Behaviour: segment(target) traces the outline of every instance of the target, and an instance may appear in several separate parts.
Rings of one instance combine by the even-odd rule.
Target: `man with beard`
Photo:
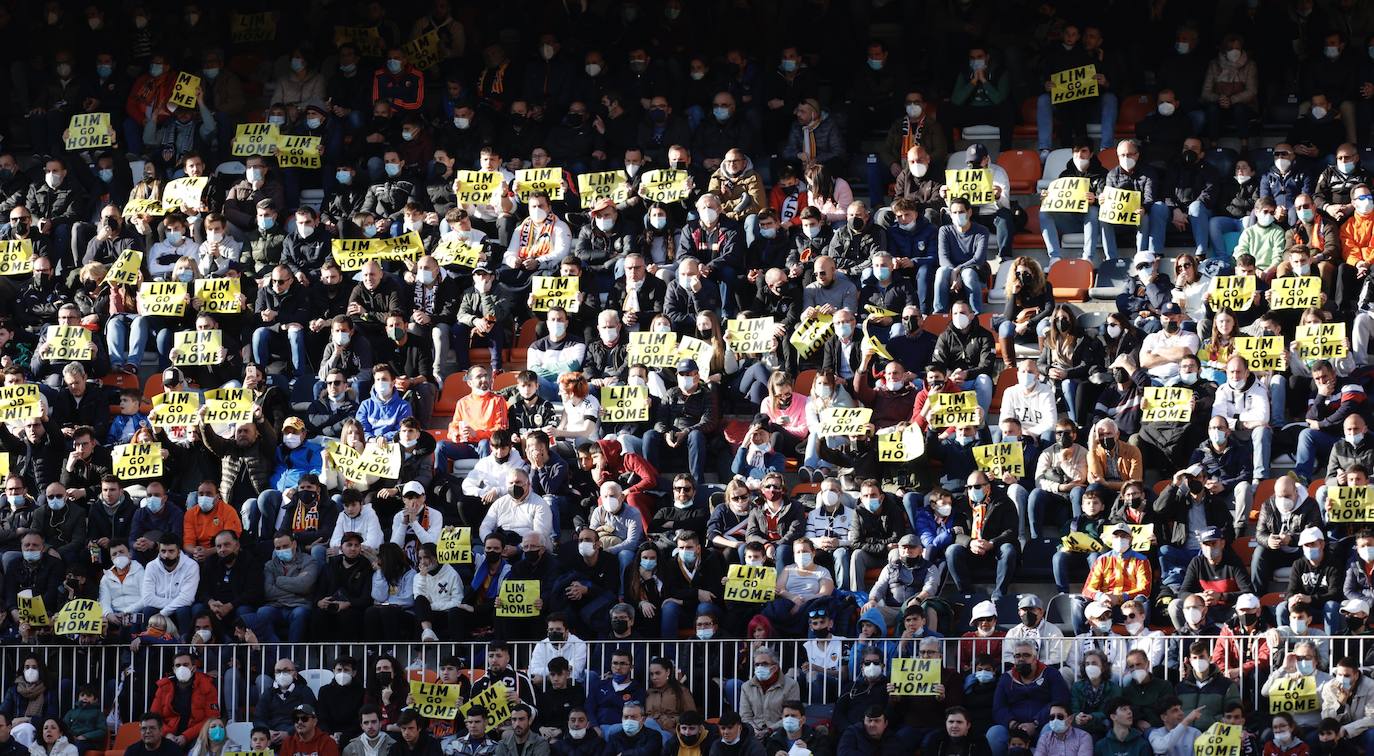
[[[270,423],[266,422],[261,409],[255,409],[254,422],[237,426],[233,440],[226,440],[203,421],[206,408],[203,404],[200,411],[202,422],[199,432],[205,446],[222,460],[220,491],[227,502],[241,507],[246,532],[262,537],[271,536],[274,523],[263,523],[248,520],[247,513],[257,510],[257,498],[270,488],[270,478],[274,469],[275,451],[278,441],[277,433]]]

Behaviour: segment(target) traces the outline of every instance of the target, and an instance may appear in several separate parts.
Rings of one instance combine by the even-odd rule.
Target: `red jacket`
[[[146,73],[139,76],[132,85],[126,103],[126,114],[141,127],[146,124],[148,105],[154,106],[154,117],[159,124],[171,116],[166,107],[172,93],[177,77],[176,71],[168,69],[163,76],[156,78]]]
[[[597,442],[602,455],[604,475],[602,480],[595,481],[599,484],[611,480],[618,480],[625,474],[633,474],[637,479],[633,484],[623,489],[626,494],[652,493],[657,483],[658,470],[645,458],[637,453],[624,453],[618,439],[604,439]]]
[[[1212,653],[1212,660],[1219,670],[1235,669],[1238,665],[1244,673],[1253,673],[1258,669],[1262,677],[1269,673],[1271,649],[1263,634],[1258,632],[1251,636],[1238,636],[1230,622],[1222,625]],[[1242,641],[1250,647],[1243,652],[1240,647]]]
[[[277,752],[281,756],[339,756],[340,752],[338,746],[331,736],[323,731],[323,729],[317,728],[316,735],[313,739],[307,741],[299,738],[294,732],[285,739]]]
[[[180,727],[180,716],[174,708],[174,693],[177,682],[174,677],[162,677],[157,682],[156,691],[150,710],[160,715],[164,721],[163,735],[181,734],[189,740],[195,739],[206,721],[211,718],[220,716],[218,705],[218,693],[213,679],[204,673],[196,671],[192,680],[191,719],[183,731]]]

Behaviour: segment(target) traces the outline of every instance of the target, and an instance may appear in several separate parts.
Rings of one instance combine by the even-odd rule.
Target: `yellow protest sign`
[[[169,102],[179,107],[190,109],[196,108],[197,102],[197,94],[200,87],[200,77],[183,71],[178,73]]]
[[[927,402],[930,407],[929,425],[934,428],[959,427],[978,424],[981,411],[974,391],[946,392],[938,391],[927,395]]]
[[[1274,279],[1271,285],[1270,296],[1270,307],[1275,310],[1286,309],[1303,309],[1322,306],[1321,279],[1317,276],[1289,276]]]
[[[761,354],[771,352],[774,345],[775,319],[771,316],[756,318],[738,318],[727,321],[725,338],[727,342],[737,354]]]
[[[13,386],[0,386],[0,422],[10,422],[40,417],[42,413],[42,406],[38,386],[32,382]]]
[[[208,177],[185,177],[173,180],[164,187],[162,201],[165,208],[173,209],[179,206],[183,206],[194,209],[201,206],[203,194],[208,184]]]
[[[322,137],[301,135],[280,135],[278,139],[277,159],[279,167],[284,168],[317,169],[321,167],[322,144]]]
[[[25,275],[31,275],[33,268],[33,250],[32,241],[28,239],[13,239],[11,240],[0,240],[0,276]]]
[[[24,595],[31,592],[26,589],[17,596],[18,602],[19,622],[34,627],[47,627],[51,622],[42,596]]]
[[[1127,190],[1111,187],[1105,187],[1098,196],[1099,208],[1099,222],[1120,225],[1139,226],[1141,218],[1142,195],[1140,191]]]
[[[1332,524],[1344,524],[1370,522],[1374,520],[1374,488],[1364,484],[1364,486],[1328,486],[1327,491],[1327,523]]]
[[[183,317],[188,299],[186,283],[177,282],[153,281],[140,284],[138,294],[138,301],[144,315],[154,316]]]
[[[223,338],[221,329],[210,329],[208,330],[188,330],[175,332],[172,350],[173,363],[180,366],[204,366],[220,364],[223,360]]]
[[[708,374],[715,354],[714,346],[709,342],[689,336],[680,336],[677,347],[677,356],[678,360],[687,359],[693,360],[703,374]]]
[[[650,412],[650,400],[647,386],[615,385],[616,386],[601,386],[600,399],[602,410],[602,423],[625,423],[648,422]]]
[[[153,198],[131,199],[126,204],[123,210],[123,214],[125,218],[131,218],[138,215],[157,216],[163,215],[167,212],[163,207],[160,200]]]
[[[486,711],[487,727],[489,732],[493,732],[510,717],[510,706],[507,689],[504,683],[498,682],[484,690],[459,707],[459,717],[465,717],[468,710],[474,707],[480,707]]]
[[[867,333],[867,328],[868,324],[866,320],[864,327],[864,340],[863,349],[871,352],[884,359],[889,360],[893,359],[891,354],[885,345],[874,336]]]
[[[370,58],[378,58],[385,54],[385,44],[377,27],[356,27],[334,26],[334,44],[336,48],[341,45],[347,43],[354,45],[361,57]]]
[[[357,470],[359,477],[366,475],[389,479],[397,479],[400,473],[401,459],[401,451],[398,444],[388,444],[384,446],[376,443],[368,443],[364,448],[358,461]]]
[[[890,680],[896,689],[892,694],[899,696],[936,696],[935,686],[941,684],[940,659],[912,658],[892,658],[891,663],[891,671]]]
[[[94,359],[96,350],[91,331],[81,326],[57,325],[47,327],[47,338],[43,353],[44,358],[53,361],[81,361]]]
[[[442,528],[437,546],[437,556],[440,564],[473,564],[473,557],[471,543],[472,528],[468,527],[446,526]]]
[[[1295,338],[1299,358],[1304,360],[1341,359],[1349,354],[1346,343],[1346,325],[1343,321],[1334,323],[1302,324],[1297,326]]]
[[[238,124],[232,143],[232,154],[239,157],[258,156],[267,156],[273,153],[277,147],[279,136],[278,126],[274,124],[258,122]]]
[[[256,13],[232,13],[230,19],[230,26],[231,40],[235,43],[266,42],[275,40],[276,35],[276,16],[275,12],[268,11]]]
[[[230,424],[242,424],[252,422],[255,406],[251,390],[239,388],[220,388],[204,392],[205,406],[204,422],[211,425]]]
[[[924,436],[916,426],[911,426],[904,430],[885,434],[878,435],[878,463],[903,463],[912,461],[920,457],[924,451]]]
[[[1319,708],[1316,685],[1314,676],[1286,676],[1270,687],[1269,700],[1269,714],[1276,714],[1286,712],[1292,714],[1316,712]]]
[[[439,63],[441,56],[440,41],[437,29],[432,29],[407,43],[401,48],[408,62],[420,71],[426,71]]]
[[[524,169],[517,171],[514,184],[513,191],[520,201],[527,203],[532,195],[537,192],[545,192],[551,200],[562,200],[564,193],[562,168],[552,167]]]
[[[797,352],[798,357],[805,359],[821,345],[831,332],[833,325],[833,315],[816,313],[812,317],[800,322],[789,338],[789,342]]]
[[[409,684],[416,711],[422,716],[433,719],[451,720],[458,716],[459,686],[439,683],[429,683],[412,679]]]
[[[483,244],[460,239],[443,240],[435,247],[434,254],[437,263],[441,266],[448,266],[452,265],[470,268],[474,268],[479,264],[483,250]]]
[[[536,617],[540,614],[535,602],[540,599],[540,582],[536,580],[507,580],[502,581],[498,597],[499,603],[495,612],[496,616],[505,617]]]
[[[327,442],[325,446],[325,454],[331,464],[347,479],[351,481],[358,481],[365,480],[366,476],[358,470],[361,459],[361,452],[346,444],[335,442]]]
[[[1098,84],[1094,65],[1089,65],[1054,72],[1051,76],[1051,102],[1055,105],[1098,96]]]
[[[1237,725],[1228,725],[1221,722],[1216,722],[1204,733],[1194,741],[1194,756],[1240,756],[1241,742],[1241,728]]]
[[[991,170],[984,168],[970,169],[946,170],[947,197],[951,199],[963,198],[975,205],[992,203],[996,201],[995,190]]]
[[[560,307],[569,312],[576,312],[578,303],[577,299],[580,288],[580,279],[576,277],[548,276],[533,276],[531,296],[533,297],[531,307],[533,311],[544,312],[553,307]]]
[[[10,456],[9,452],[0,452],[0,479],[9,474],[11,468],[10,461]]]
[[[71,117],[64,139],[64,147],[69,151],[73,152],[90,149],[110,147],[114,145],[115,135],[111,127],[108,112],[75,114]]]
[[[1061,538],[1061,548],[1065,551],[1075,553],[1103,552],[1108,549],[1099,541],[1088,534],[1080,531],[1072,531]]]
[[[1219,310],[1225,308],[1238,312],[1247,310],[1252,306],[1256,289],[1256,278],[1252,276],[1233,276],[1220,276],[1213,278],[1211,291],[1208,296],[1214,310]]]
[[[1185,423],[1190,420],[1193,403],[1193,391],[1180,387],[1145,387],[1143,397],[1142,422],[1176,422]]]
[[[673,333],[631,332],[627,352],[627,361],[630,366],[643,365],[650,368],[675,368],[677,360],[677,335]]]
[[[638,190],[639,196],[650,202],[664,203],[677,202],[687,199],[690,195],[691,191],[689,184],[690,177],[687,171],[674,169],[656,169],[643,174]]]
[[[160,443],[131,443],[115,445],[111,451],[113,461],[112,470],[113,474],[126,481],[161,476],[163,471],[162,447]]]
[[[1048,188],[1047,193],[1042,199],[1039,212],[1087,213],[1089,208],[1088,194],[1090,189],[1090,180],[1085,177],[1067,177],[1054,180]]]
[[[1286,356],[1284,347],[1283,336],[1265,336],[1263,337],[1236,337],[1236,344],[1237,353],[1247,360],[1250,370],[1258,372],[1273,371],[1281,371],[1286,369]]]
[[[360,271],[366,262],[390,260],[402,261],[416,259],[424,252],[423,243],[416,231],[410,231],[400,236],[382,239],[333,239],[331,245],[331,256],[343,271]]]
[[[195,425],[199,423],[198,412],[201,403],[198,393],[187,391],[165,391],[152,398],[152,409],[149,415],[150,422],[156,427],[165,429]]]
[[[194,296],[202,300],[201,311],[216,314],[230,314],[242,312],[242,308],[240,299],[241,291],[240,279],[235,277],[210,277],[196,280],[194,284]]]
[[[1151,540],[1154,535],[1154,523],[1146,523],[1144,524],[1129,524],[1128,526],[1131,532],[1131,550],[1139,552],[1148,552],[1152,547]]]
[[[370,239],[334,239],[331,243],[331,255],[335,263],[344,271],[359,271],[367,261],[374,259]]]
[[[477,205],[494,204],[495,193],[501,188],[504,178],[502,173],[470,170],[461,170],[456,173],[455,180],[455,195],[457,204],[472,204]]]
[[[725,601],[762,604],[773,600],[776,588],[776,575],[774,570],[765,566],[754,567],[741,564],[729,565],[724,594]]]
[[[1006,442],[985,445],[973,446],[974,459],[980,470],[995,478],[1000,478],[1008,472],[1017,477],[1025,477],[1024,448],[1020,442]]]
[[[106,282],[134,286],[139,285],[143,256],[141,252],[132,248],[125,248],[119,255],[107,273]]]
[[[581,174],[577,177],[581,206],[585,209],[590,209],[599,199],[608,198],[621,205],[627,198],[627,176],[621,171],[605,171],[600,172]]]
[[[824,437],[841,436],[862,436],[866,434],[872,415],[872,409],[860,407],[849,408],[832,406],[824,409],[820,414],[821,426],[819,430],[820,435]]]
[[[98,602],[93,599],[73,599],[66,602],[54,618],[54,635],[70,635],[74,634],[99,636],[103,634],[103,613]]]

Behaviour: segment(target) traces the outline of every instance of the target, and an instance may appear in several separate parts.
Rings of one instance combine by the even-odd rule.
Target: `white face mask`
[[[962,313],[955,313],[951,319],[951,323],[956,329],[961,330],[968,328],[971,322],[971,318],[968,314]]]
[[[23,674],[25,681],[31,684],[36,683],[39,679],[39,670],[34,668],[29,668],[24,670]]]
[[[1120,167],[1124,170],[1129,171],[1133,170],[1136,166],[1139,158],[1129,157],[1120,157],[1119,160]]]
[[[1147,669],[1139,668],[1131,671],[1130,675],[1132,679],[1136,684],[1140,685],[1144,684],[1149,675],[1149,671]]]
[[[531,206],[529,209],[529,219],[537,223],[542,223],[548,216],[548,210],[540,206]]]
[[[1086,676],[1091,680],[1095,681],[1101,678],[1102,670],[1101,665],[1091,664],[1085,666],[1084,671]]]
[[[312,225],[302,225],[298,219],[297,229],[298,234],[303,238],[309,238],[314,232],[316,228]]]
[[[863,667],[863,674],[865,678],[874,679],[881,676],[883,668],[881,664],[865,664]]]
[[[915,103],[907,103],[905,106],[905,111],[908,117],[913,118],[919,118],[923,111],[922,105]]]
[[[709,226],[714,224],[719,219],[719,211],[714,208],[708,207],[698,209],[698,215],[702,224]]]
[[[578,546],[578,551],[581,556],[585,558],[590,558],[595,552],[595,544],[588,542],[580,542]]]
[[[1196,677],[1202,677],[1206,675],[1211,666],[1210,660],[1205,659],[1192,659],[1189,663]]]
[[[938,516],[943,518],[949,516],[952,512],[952,505],[948,504],[943,504],[935,506],[935,511]]]
[[[188,682],[192,678],[194,673],[189,666],[181,665],[174,668],[174,675],[177,680],[181,682]],[[208,631],[202,631],[209,635]]]
[[[1256,222],[1262,227],[1270,227],[1274,222],[1274,217],[1272,213],[1268,212],[1261,212],[1256,214]]]
[[[920,178],[925,177],[929,170],[929,163],[913,162],[909,162],[909,167],[911,172],[915,177]]]
[[[285,445],[291,449],[297,449],[301,444],[303,440],[301,434],[284,434],[282,438]]]
[[[283,689],[289,688],[294,683],[294,674],[283,672],[275,674],[274,681],[278,688]]]
[[[1113,339],[1120,337],[1122,330],[1119,325],[1112,324],[1108,324],[1105,329],[1108,336]]]
[[[1196,626],[1200,624],[1203,616],[1203,611],[1199,608],[1194,607],[1184,608],[1184,616],[1186,621],[1189,625]]]
[[[1292,167],[1292,160],[1285,158],[1278,158],[1274,160],[1274,167],[1281,173],[1286,173]]]
[[[335,673],[334,680],[338,685],[347,687],[351,683],[353,676],[350,672],[342,671]]]
[[[206,629],[202,629],[197,631],[196,635],[203,643],[207,643],[211,640],[212,636],[212,632]]]
[[[112,558],[113,566],[118,570],[122,571],[128,568],[130,561],[130,557],[123,555],[117,555]]]
[[[1073,157],[1072,161],[1076,169],[1080,172],[1086,171],[1090,164],[1092,158],[1087,158]]]
[[[1173,115],[1175,111],[1175,105],[1171,102],[1160,102],[1157,108],[1160,115],[1166,117]]]

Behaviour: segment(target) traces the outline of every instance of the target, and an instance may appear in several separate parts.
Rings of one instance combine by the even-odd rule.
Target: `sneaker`
[[[802,483],[812,483],[817,482],[815,475],[815,471],[809,467],[801,467],[798,471],[798,477]]]
[[[422,633],[420,639],[422,642],[427,641],[438,641],[439,639],[437,635],[432,628],[426,628]]]

